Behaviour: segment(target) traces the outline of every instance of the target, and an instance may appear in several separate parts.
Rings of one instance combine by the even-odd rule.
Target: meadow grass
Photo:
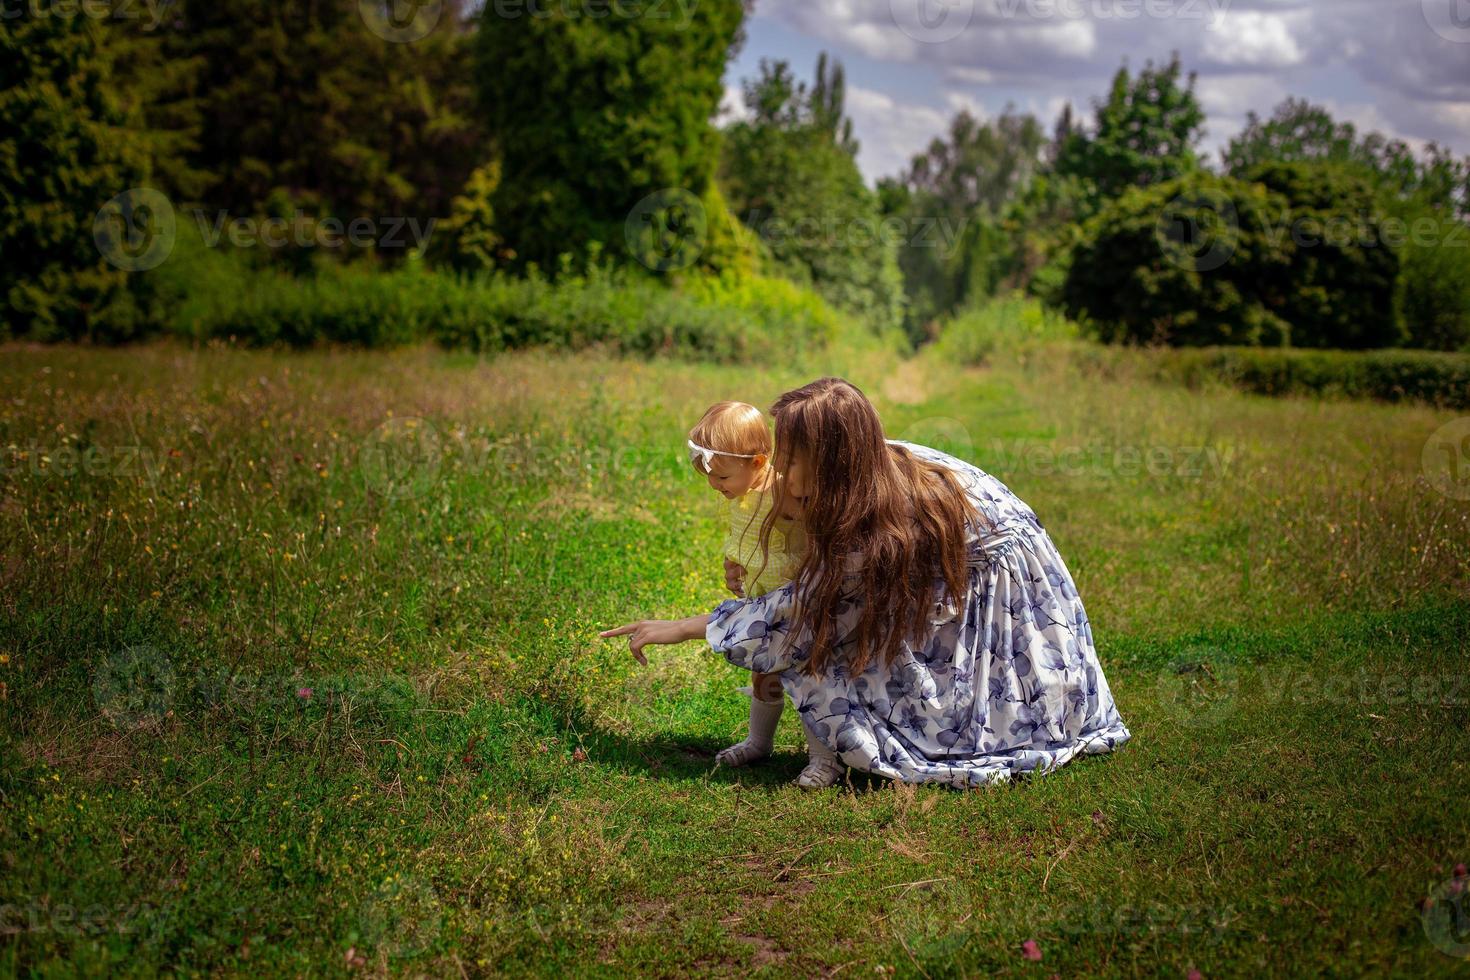
[[[1453,416],[1429,407],[1253,396],[1091,376],[1041,344],[962,369],[934,350],[907,361],[878,351],[760,369],[527,352],[487,359],[435,351],[278,353],[162,345],[122,351],[10,346],[0,352],[0,732],[0,969],[16,974],[151,973],[470,975],[496,973],[1071,975],[1453,974],[1466,968],[1454,866],[1470,857],[1469,505],[1425,480],[1423,446]],[[890,433],[963,454],[1001,477],[1039,512],[1078,581],[1132,743],[1038,779],[972,794],[856,778],[840,791],[806,794],[789,784],[802,765],[800,729],[788,709],[773,760],[748,770],[715,769],[712,755],[744,730],[740,673],[697,643],[654,651],[646,670],[595,631],[633,618],[695,614],[721,601],[719,502],[682,458],[683,434],[709,403],[730,396],[766,406],[781,391],[829,371],[851,377],[877,402]]]

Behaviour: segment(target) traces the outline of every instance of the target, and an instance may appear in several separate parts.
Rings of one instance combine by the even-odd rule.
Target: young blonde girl
[[[738,597],[758,597],[788,582],[800,558],[799,546],[804,539],[799,525],[788,517],[774,520],[767,552],[760,544],[761,529],[773,505],[775,473],[771,464],[772,440],[764,415],[756,408],[742,402],[726,401],[711,406],[688,434],[689,461],[729,503],[729,527],[723,548],[727,584]],[[754,672],[752,678],[748,737],[716,754],[719,765],[743,766],[771,755],[775,730],[784,706],[784,694],[779,675]]]

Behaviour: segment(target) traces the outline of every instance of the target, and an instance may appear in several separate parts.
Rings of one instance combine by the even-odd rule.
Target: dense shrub
[[[1445,214],[1426,210],[1406,209],[1395,217],[1402,223],[1393,230],[1404,238],[1399,248],[1401,264],[1395,297],[1395,312],[1406,334],[1408,346],[1445,351],[1470,350],[1470,226]]]
[[[1061,292],[1064,309],[1072,317],[1087,322],[1102,340],[1194,346],[1212,344],[1281,345],[1290,342],[1290,329],[1255,293],[1255,283],[1275,278],[1290,265],[1289,240],[1271,237],[1271,216],[1287,209],[1286,201],[1263,187],[1199,172],[1154,187],[1127,191],[1086,222],[1080,243],[1075,247]]]
[[[678,291],[648,277],[596,267],[583,275],[566,275],[553,282],[538,274],[516,277],[500,273],[459,277],[409,267],[392,272],[325,269],[316,277],[298,279],[272,272],[256,273],[232,290],[219,290],[183,305],[177,330],[197,339],[228,337],[244,343],[303,345],[330,342],[374,347],[400,345],[431,339],[445,346],[488,353],[533,346],[579,349],[599,344],[636,354],[668,354],[726,362],[783,357],[826,346],[837,337],[843,321],[817,297],[785,282],[755,278],[725,281],[693,278]]]
[[[1365,348],[1393,346],[1404,342],[1392,303],[1400,260],[1384,239],[1382,221],[1370,187],[1354,174],[1329,164],[1262,164],[1243,181],[1199,172],[1151,189],[1128,191],[1087,222],[1062,288],[1062,301],[1070,315],[1088,320],[1103,340],[1183,346],[1230,345]]]
[[[1077,339],[1078,331],[1075,324],[1034,298],[1014,294],[1001,298],[981,302],[963,310],[943,325],[931,352],[940,358],[965,365],[980,365],[999,352],[1022,353],[1053,341]]]
[[[1084,369],[1106,374],[1116,373],[1125,359],[1147,377],[1196,387],[1215,382],[1266,395],[1322,395],[1398,401],[1418,401],[1456,409],[1470,408],[1470,355],[1394,349],[1359,352],[1318,350],[1211,347],[1183,350],[1122,351],[1092,346],[1077,349],[1073,356]]]
[[[1398,252],[1384,239],[1383,219],[1369,181],[1342,165],[1322,162],[1266,162],[1246,170],[1241,179],[1264,186],[1282,197],[1287,210],[1270,214],[1272,235],[1286,240],[1292,258],[1289,266],[1272,265],[1257,282],[1242,281],[1240,286],[1291,326],[1290,342],[1293,346],[1363,349],[1399,346],[1405,339],[1394,316],[1394,289],[1399,270]]]

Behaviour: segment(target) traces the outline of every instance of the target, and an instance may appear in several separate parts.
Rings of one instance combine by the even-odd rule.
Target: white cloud
[[[858,159],[859,167],[870,184],[880,176],[894,175],[907,167],[912,157],[926,147],[932,139],[947,131],[950,116],[941,110],[929,106],[901,103],[882,92],[849,84],[846,94],[846,109],[853,122],[855,135],[861,144]]]
[[[1245,68],[1287,68],[1303,63],[1305,55],[1293,34],[1286,15],[1247,10],[1222,14],[1218,23],[1205,33],[1202,54],[1208,60],[1223,66]]]
[[[749,108],[744,104],[743,91],[739,86],[726,84],[719,108],[713,121],[716,126],[722,127],[734,122],[749,118],[751,114]]]
[[[945,132],[953,112],[965,107],[982,119],[997,113],[1003,100],[1014,100],[1050,128],[1063,104],[1070,102],[1079,121],[1090,121],[1092,101],[1106,96],[1112,75],[1125,61],[1135,73],[1147,60],[1161,66],[1177,50],[1186,73],[1198,71],[1197,92],[1208,115],[1202,151],[1210,155],[1242,128],[1251,109],[1265,118],[1291,94],[1325,106],[1357,124],[1418,144],[1433,138],[1462,154],[1470,152],[1470,44],[1455,43],[1430,23],[1423,0],[1145,0],[1137,17],[1119,13],[1140,6],[1108,0],[976,0],[966,28],[938,43],[922,43],[897,24],[888,0],[757,0],[754,17],[780,26],[787,38],[784,53],[800,72],[822,48],[848,61],[849,95],[849,107],[862,147],[859,163],[868,179],[897,172],[936,135]],[[930,4],[930,14],[941,0],[903,0]],[[872,60],[884,63],[878,73],[868,71]],[[1323,99],[1339,92],[1339,104]]]

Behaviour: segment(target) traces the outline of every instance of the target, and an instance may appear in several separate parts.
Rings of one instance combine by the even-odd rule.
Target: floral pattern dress
[[[705,634],[711,646],[738,667],[779,675],[807,727],[848,766],[906,782],[936,782],[965,787],[1000,782],[1021,774],[1050,771],[1079,755],[1109,752],[1129,739],[1098,660],[1086,614],[1071,575],[1035,513],[999,480],[970,464],[926,447],[895,441],[915,455],[953,470],[989,527],[969,529],[970,555],[967,592],[958,603],[941,587],[926,641],[916,647],[905,642],[889,666],[879,658],[854,677],[837,656],[820,677],[803,672],[811,636],[790,623],[797,583],[787,583],[760,597],[726,600],[713,611]],[[863,607],[862,578],[854,571],[851,590],[839,608],[839,637],[853,632]]]

